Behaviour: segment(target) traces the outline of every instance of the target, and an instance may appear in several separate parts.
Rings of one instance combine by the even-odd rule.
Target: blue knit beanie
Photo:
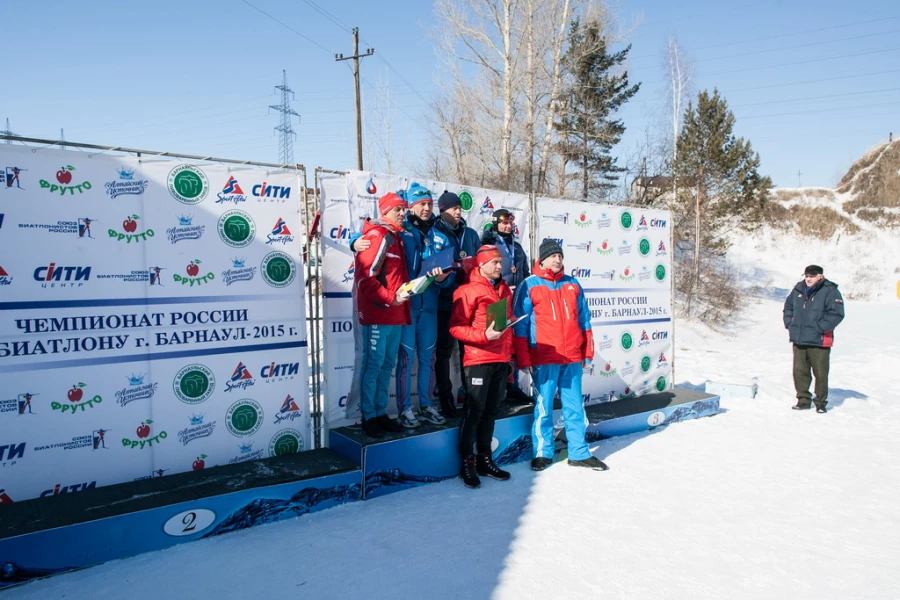
[[[412,182],[406,194],[406,198],[411,209],[417,203],[425,201],[433,202],[432,192],[427,188],[416,182]]]

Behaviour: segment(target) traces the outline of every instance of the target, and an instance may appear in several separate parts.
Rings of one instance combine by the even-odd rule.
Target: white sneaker
[[[442,425],[446,423],[446,419],[440,414],[434,406],[430,406],[419,411],[419,418],[424,421],[437,425]]]
[[[417,428],[421,426],[421,424],[414,414],[410,408],[402,413],[398,417],[398,421],[404,428],[409,429]]]

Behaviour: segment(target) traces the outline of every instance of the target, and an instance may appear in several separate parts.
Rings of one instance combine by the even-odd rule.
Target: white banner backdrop
[[[304,291],[301,263],[300,183],[296,173],[41,149],[0,145],[0,373],[0,495],[13,501],[248,460],[307,449],[309,409]]]
[[[669,389],[673,384],[671,377],[672,343],[671,252],[670,248],[671,220],[669,212],[538,198],[538,239],[555,238],[563,248],[565,271],[582,282],[590,309],[595,351],[594,363],[584,372],[583,391],[586,403],[604,402]]]
[[[437,200],[446,189],[460,195],[464,220],[480,234],[496,209],[505,208],[516,214],[516,237],[527,252],[530,245],[530,228],[529,199],[526,195],[462,186],[450,183],[357,171],[349,171],[346,176],[320,178],[320,191],[322,218],[323,268],[325,359],[325,415],[329,428],[360,420],[357,398],[355,402],[350,393],[355,354],[354,335],[357,323],[352,305],[353,273],[353,255],[349,248],[350,237],[360,230],[365,219],[376,215],[378,198],[391,191],[406,190],[411,182],[416,181],[432,190],[437,214]],[[391,395],[387,412],[396,412],[394,381],[389,386]],[[412,388],[413,404],[417,402],[416,384],[413,378]],[[458,363],[454,354],[456,366],[452,371],[458,372]],[[413,363],[413,377],[417,374]]]

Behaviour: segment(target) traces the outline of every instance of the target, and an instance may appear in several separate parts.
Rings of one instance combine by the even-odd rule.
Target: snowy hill
[[[768,223],[756,233],[737,237],[728,256],[739,266],[747,284],[769,287],[787,288],[800,279],[804,266],[816,263],[824,267],[826,277],[839,284],[846,299],[884,301],[897,300],[897,283],[900,278],[900,151],[900,140],[875,147],[852,166],[836,188],[779,188],[773,192]]]

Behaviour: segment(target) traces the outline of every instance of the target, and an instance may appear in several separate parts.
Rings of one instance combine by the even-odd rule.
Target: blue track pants
[[[364,419],[368,420],[385,414],[389,396],[388,387],[397,360],[402,326],[396,325],[360,325],[362,336],[362,350],[363,356],[360,380],[360,408]]]
[[[572,363],[567,365],[541,365],[533,368],[533,380],[535,403],[535,413],[532,437],[534,456],[552,459],[554,451],[553,426],[553,413],[554,397],[559,389],[564,424],[568,441],[569,460],[584,460],[591,456],[585,440],[585,432],[587,421],[583,403],[582,388],[583,369],[580,363]]]
[[[412,324],[402,327],[396,374],[396,391],[398,412],[402,412],[411,408],[411,394],[412,362],[414,353],[418,360],[417,371],[417,390],[420,408],[424,409],[431,405],[431,397],[434,387],[434,362],[437,337],[437,312],[412,311]]]

